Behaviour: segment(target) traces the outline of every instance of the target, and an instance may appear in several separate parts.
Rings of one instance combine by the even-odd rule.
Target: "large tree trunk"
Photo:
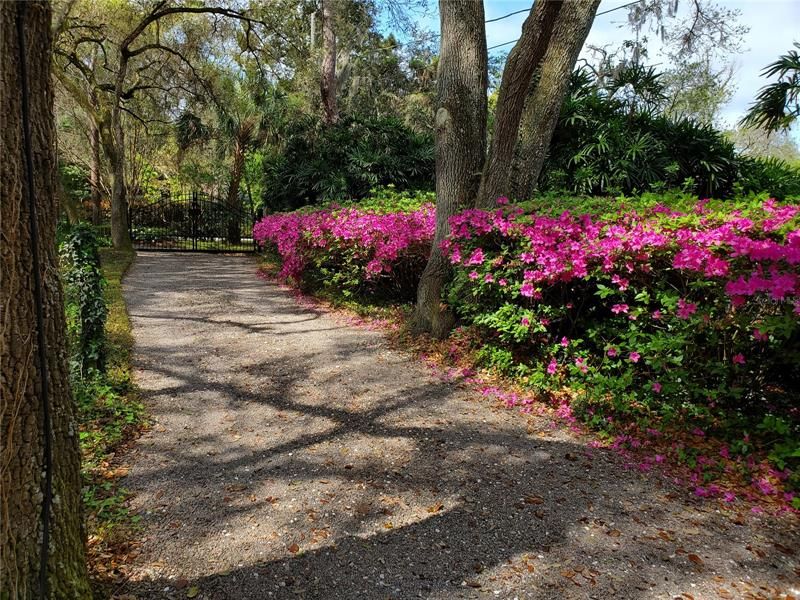
[[[129,229],[127,193],[125,183],[125,164],[122,127],[118,127],[119,134],[114,136],[120,138],[119,142],[115,142],[115,149],[110,157],[112,170],[111,209],[111,235],[113,247],[117,249],[130,249],[132,245]]]
[[[515,154],[516,158],[515,179],[512,192],[517,199],[523,200],[529,198],[535,190],[569,84],[570,76],[593,22],[600,0],[572,0],[565,3],[556,20],[549,45],[541,65],[538,79],[526,101]]]
[[[322,0],[322,18],[323,52],[320,86],[323,109],[323,118],[325,123],[332,124],[338,122],[338,113],[336,93],[336,38],[333,21],[334,15],[333,5],[336,0]]]
[[[122,99],[130,54],[127,46],[123,46],[119,53],[120,61],[115,81],[114,100],[110,117],[110,139],[106,148],[106,153],[110,160],[112,173],[111,208],[111,235],[113,247],[117,249],[130,249],[132,245],[129,228],[127,190],[125,182],[125,140],[122,119]]]
[[[431,254],[419,284],[416,308],[411,328],[417,332],[428,332],[437,337],[447,335],[454,318],[442,305],[442,289],[449,272],[449,265],[440,248],[440,243],[449,233],[449,218],[460,210],[474,203],[480,181],[480,172],[485,156],[488,72],[483,0],[440,0],[441,42],[437,87],[437,109],[435,115],[436,155],[436,230]]]
[[[63,299],[58,276],[55,233],[58,210],[56,201],[57,179],[52,111],[53,95],[50,80],[51,36],[51,6],[42,2],[4,2],[0,4],[0,113],[4,117],[0,135],[4,152],[0,182],[0,224],[3,242],[0,248],[0,307],[0,531],[0,598],[24,599],[38,597],[43,526],[44,470],[44,439],[51,439],[53,501],[51,505],[47,568],[49,598],[91,598],[85,561],[80,498],[81,489],[80,460],[75,410],[69,389]],[[24,27],[26,63],[28,70],[33,192],[36,208],[44,322],[46,369],[49,380],[50,431],[45,428],[45,409],[42,396],[42,374],[38,361],[33,245],[30,232],[29,191],[23,128],[19,41],[15,19],[21,18]]]
[[[72,225],[79,223],[82,218],[82,210],[79,202],[71,197],[66,191],[59,175],[57,179],[57,196],[63,208],[67,218],[68,222]]]
[[[242,208],[239,196],[239,192],[245,160],[245,150],[243,145],[237,140],[234,147],[231,175],[226,201],[229,209],[227,239],[230,244],[239,244],[241,241],[241,223],[240,219]]]
[[[101,192],[100,171],[101,167],[100,148],[100,133],[96,124],[93,121],[90,126],[90,143],[91,153],[90,176],[90,186],[92,210],[92,224],[99,225],[102,217],[101,210]]]
[[[521,37],[509,55],[503,73],[496,106],[494,132],[484,167],[480,188],[475,205],[480,208],[491,208],[499,196],[510,196],[509,183],[512,163],[525,101],[534,71],[539,65],[546,53],[557,17],[564,3],[560,0],[536,0],[530,13],[523,25]]]

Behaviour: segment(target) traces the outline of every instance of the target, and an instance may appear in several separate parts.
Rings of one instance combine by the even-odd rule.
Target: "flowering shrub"
[[[693,419],[712,426],[762,427],[767,435],[782,440],[772,451],[779,468],[800,457],[797,398],[800,382],[800,206],[767,201],[736,204],[702,201],[684,211],[657,204],[637,211],[624,204],[602,218],[565,211],[557,216],[530,214],[518,206],[491,211],[469,210],[451,218],[452,235],[443,246],[457,272],[448,297],[464,321],[482,329],[485,341],[481,356],[485,363],[516,376],[535,389],[557,391],[567,384],[576,396],[575,407],[591,424],[608,429],[620,414],[640,419]]]
[[[330,286],[346,296],[365,292],[389,295],[395,299],[412,298],[428,255],[435,225],[434,205],[428,203],[408,212],[384,212],[379,204],[366,208],[333,206],[312,212],[267,215],[254,226],[254,237],[261,246],[269,245],[278,252],[282,260],[282,269],[279,275],[311,286],[318,285]]]

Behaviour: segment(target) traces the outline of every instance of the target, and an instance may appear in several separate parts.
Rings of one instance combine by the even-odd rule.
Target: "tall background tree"
[[[114,9],[115,22],[112,27],[106,20],[111,7],[109,3],[66,3],[65,15],[56,47],[57,67],[54,72],[64,90],[77,102],[99,132],[101,145],[110,165],[111,193],[111,238],[116,248],[131,247],[128,226],[128,203],[125,173],[129,157],[125,142],[126,120],[130,118],[146,122],[136,109],[135,99],[161,92],[173,99],[185,81],[197,78],[196,61],[203,54],[207,37],[223,30],[226,22],[242,23],[240,35],[233,35],[243,53],[276,40],[285,41],[286,37],[280,30],[246,10],[236,10],[221,6],[208,6],[179,1],[161,0],[143,7],[130,3],[122,3]],[[87,54],[95,57],[95,62],[87,61]]]
[[[485,24],[476,24],[478,11],[483,14],[482,1],[457,3],[441,0],[439,7],[441,18],[441,44],[437,85],[436,152],[437,229],[432,252],[420,282],[413,328],[439,336],[446,335],[448,326],[439,295],[447,275],[446,261],[441,258],[438,245],[449,233],[449,218],[458,210],[468,205],[487,207],[515,186],[509,179],[512,153],[518,145],[519,125],[527,105],[524,152],[517,148],[515,152],[523,157],[523,165],[517,169],[517,176],[536,183],[568,85],[568,78],[594,19],[599,0],[577,0],[570,2],[536,0],[523,27],[523,34],[511,52],[501,80],[494,120],[494,132],[487,159],[483,158],[486,145],[488,59],[486,55]],[[479,82],[469,69],[475,66],[482,68],[483,77]],[[484,47],[480,61],[472,54]],[[457,186],[452,183],[455,176],[464,180]],[[449,64],[444,62],[448,51],[452,53]],[[480,164],[475,164],[476,152],[481,156]],[[479,47],[476,42],[479,36],[484,40]],[[454,128],[442,128],[442,122]],[[452,4],[463,4],[457,10]]]
[[[440,5],[441,41],[438,69],[435,121],[436,151],[436,231],[432,251],[418,287],[413,329],[439,336],[446,334],[452,325],[453,317],[441,307],[442,287],[448,275],[449,265],[439,246],[449,232],[449,218],[457,211],[473,204],[478,191],[485,152],[488,72],[484,12],[482,0],[467,0],[460,2],[441,0]]]
[[[529,198],[536,187],[568,88],[569,78],[591,27],[599,4],[599,0],[575,0],[566,4],[560,12],[547,41],[546,48],[537,77],[527,97],[515,149],[515,178],[512,192],[517,199]],[[482,199],[486,204],[491,200],[489,196]]]
[[[0,5],[1,52],[0,59],[0,113],[3,117],[2,140],[3,145],[1,222],[3,243],[0,255],[1,294],[0,405],[0,501],[2,535],[0,539],[0,598],[33,598],[41,592],[41,551],[46,547],[44,575],[50,598],[90,598],[82,529],[80,458],[74,405],[69,387],[63,298],[57,267],[55,236],[58,215],[54,127],[52,115],[53,101],[50,74],[51,46],[51,9],[46,2],[5,2]],[[29,198],[35,203],[37,239],[31,238]],[[41,291],[42,329],[37,328],[37,286]],[[21,59],[27,70],[27,94],[23,90]],[[27,110],[31,136],[25,136],[23,114]],[[25,40],[20,53],[19,21]],[[32,169],[25,164],[29,149]],[[44,367],[36,360],[44,352]]]
[[[335,26],[336,0],[322,0],[322,33],[323,41],[320,86],[320,90],[323,108],[323,117],[326,124],[334,124],[338,121],[339,115],[337,104],[337,83],[336,78],[337,44]]]

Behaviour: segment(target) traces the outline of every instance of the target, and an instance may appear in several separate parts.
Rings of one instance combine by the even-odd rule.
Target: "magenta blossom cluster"
[[[567,211],[556,217],[526,214],[520,209],[487,211],[467,210],[451,218],[451,236],[441,244],[453,265],[471,268],[472,280],[478,279],[475,267],[491,259],[491,266],[507,275],[508,267],[515,267],[522,277],[517,282],[520,295],[534,300],[540,297],[542,287],[585,277],[597,271],[609,274],[622,292],[627,288],[631,274],[670,267],[697,274],[722,284],[734,305],[740,305],[749,297],[765,293],[774,300],[794,302],[796,313],[800,314],[800,275],[800,230],[791,230],[780,236],[774,233],[800,214],[800,205],[777,206],[773,200],[762,203],[759,220],[742,217],[739,211],[732,211],[722,219],[716,214],[690,220],[681,212],[655,210],[648,214],[621,211],[615,220],[598,220],[589,215],[574,215]],[[514,256],[502,255],[490,258],[486,248],[474,248],[475,239],[496,236],[512,241],[522,249]],[[695,311],[696,306],[681,300],[679,316],[687,317]],[[627,312],[627,304],[617,304],[610,309],[615,313]],[[481,281],[500,281],[497,273]],[[704,204],[699,202],[697,212],[702,214]]]
[[[346,254],[363,267],[366,278],[374,278],[384,273],[391,273],[394,264],[409,252],[420,253],[427,258],[435,226],[435,212],[432,205],[428,204],[413,212],[381,213],[350,208],[334,208],[302,213],[284,213],[267,215],[254,226],[254,238],[262,247],[266,244],[272,244],[282,258],[281,278],[299,278],[311,260],[317,256]]]

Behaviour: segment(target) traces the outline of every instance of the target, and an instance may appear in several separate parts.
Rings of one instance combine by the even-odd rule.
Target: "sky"
[[[745,35],[741,53],[735,56],[735,76],[736,90],[731,102],[722,110],[720,126],[731,127],[743,116],[759,89],[768,81],[759,76],[764,67],[792,48],[793,42],[800,42],[800,0],[717,0],[715,4],[740,11],[739,23],[750,27],[749,32]],[[586,43],[597,46],[609,44],[616,46],[622,40],[632,38],[627,22],[627,10],[623,9],[596,17]],[[487,47],[514,40],[519,37],[526,12],[487,25]],[[532,0],[484,0],[486,20],[531,7]],[[631,0],[602,0],[598,12],[621,6]],[[425,25],[438,32],[438,14],[423,19]],[[658,63],[659,56],[654,43],[649,56],[649,63]],[[514,45],[509,44],[490,53],[509,51]],[[800,138],[800,128],[794,127],[794,138]],[[653,41],[657,36],[650,33],[649,38]],[[688,4],[687,0],[682,0],[679,6]]]

